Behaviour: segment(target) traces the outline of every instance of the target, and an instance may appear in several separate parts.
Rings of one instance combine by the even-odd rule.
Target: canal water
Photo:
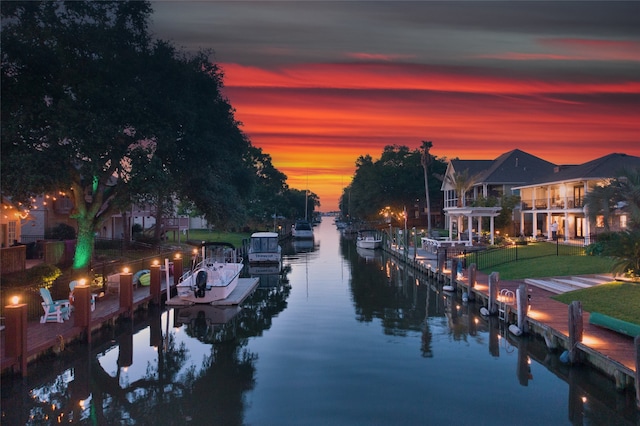
[[[283,273],[274,268],[247,268],[247,273],[260,278],[260,288],[238,309],[184,308],[137,313],[133,321],[126,321],[93,337],[92,344],[69,345],[57,355],[30,366],[26,379],[10,377],[2,380],[2,425],[73,423],[84,424],[207,425],[640,425],[633,392],[617,393],[611,382],[589,367],[567,367],[535,337],[511,338],[497,320],[478,317],[478,307],[445,295],[436,283],[428,282],[380,252],[357,251],[354,241],[342,237],[327,217],[315,230],[315,241],[292,242],[284,245]]]

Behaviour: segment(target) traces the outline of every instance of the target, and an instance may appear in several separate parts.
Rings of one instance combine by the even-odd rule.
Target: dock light
[[[124,267],[123,269],[123,273],[127,274],[128,272],[129,274],[129,269],[128,267]]]
[[[79,281],[79,285],[84,286],[86,285],[87,280],[83,278],[84,279],[80,279]]]
[[[154,266],[158,266],[159,265],[159,261],[158,260],[154,260],[153,263]]]
[[[20,300],[19,296],[16,295],[11,298],[11,301],[14,306],[17,306],[19,304]]]
[[[181,254],[180,253],[176,253],[175,255],[175,259],[179,259],[181,258]]]

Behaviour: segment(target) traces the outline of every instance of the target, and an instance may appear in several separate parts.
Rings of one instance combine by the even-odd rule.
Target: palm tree
[[[432,146],[432,141],[422,141],[422,145],[421,162],[424,172],[425,198],[426,201],[427,217],[428,224],[427,229],[427,234],[430,239],[431,237],[431,211],[429,191],[428,178],[428,168],[432,161],[432,158],[429,151]]]
[[[457,207],[466,207],[466,192],[473,187],[478,178],[478,175],[470,176],[469,173],[469,169],[464,170],[459,172],[456,172],[453,176],[447,175],[446,178],[451,185],[453,186],[458,197]]]
[[[610,231],[610,219],[616,210],[623,209],[629,214],[627,229],[617,233],[610,234],[610,238],[604,239],[602,243],[604,247],[603,254],[614,258],[615,262],[611,272],[631,275],[636,278],[640,275],[640,169],[626,169],[619,172],[619,176],[611,181],[606,185],[596,187],[585,196],[585,206],[587,210],[587,215],[590,221],[594,221],[598,215],[604,216],[604,222],[605,230]]]
[[[640,228],[640,170],[636,169],[624,169],[619,172],[619,177],[613,179],[606,185],[596,187],[591,191],[585,195],[585,202],[586,212],[589,220],[593,222],[601,214],[604,218],[605,231],[609,231],[610,227],[610,219],[616,210],[623,208],[629,213],[629,220],[628,227],[636,229]]]

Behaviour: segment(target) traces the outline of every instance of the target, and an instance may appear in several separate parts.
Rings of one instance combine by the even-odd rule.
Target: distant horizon
[[[640,2],[320,2],[201,2],[187,1],[154,1],[151,28],[156,37],[170,41],[189,52],[213,48],[211,58],[224,72],[224,91],[252,144],[271,156],[275,167],[287,175],[290,188],[310,190],[320,197],[320,211],[337,211],[342,189],[350,183],[358,157],[368,155],[377,160],[386,145],[403,145],[416,150],[425,139],[433,142],[432,154],[443,159],[493,159],[516,148],[558,165],[580,164],[617,152],[640,157]]]

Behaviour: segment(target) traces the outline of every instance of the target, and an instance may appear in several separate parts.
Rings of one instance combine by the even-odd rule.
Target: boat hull
[[[376,249],[381,247],[382,245],[382,240],[374,239],[368,239],[364,238],[366,239],[358,239],[356,242],[356,246],[363,249]]]
[[[208,304],[220,300],[224,300],[231,294],[238,284],[239,276],[243,267],[243,263],[216,263],[197,268],[192,272],[186,273],[176,287],[180,299],[190,303],[203,304]],[[206,272],[206,283],[200,282],[198,277],[201,272]]]

